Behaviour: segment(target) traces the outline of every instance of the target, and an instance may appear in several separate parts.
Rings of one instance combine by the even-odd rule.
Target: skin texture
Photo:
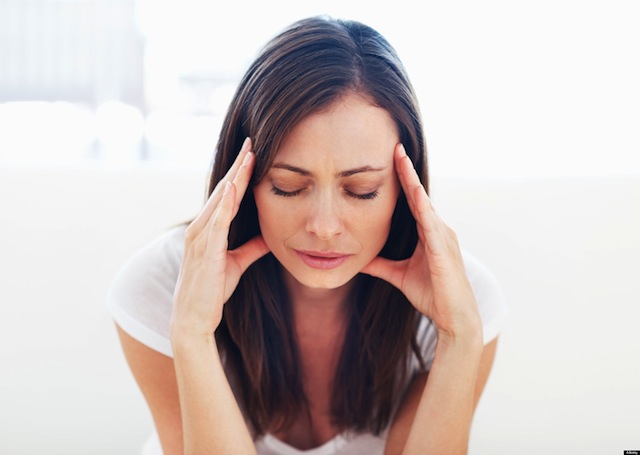
[[[250,141],[246,141],[230,171],[215,189],[199,216],[187,228],[183,261],[176,289],[171,329],[173,361],[145,347],[121,331],[121,340],[131,368],[150,406],[166,454],[255,453],[253,442],[224,373],[213,334],[221,319],[223,306],[250,264],[271,250],[284,267],[294,310],[294,324],[301,351],[303,380],[310,404],[310,419],[299,419],[295,426],[275,436],[297,448],[306,449],[325,443],[340,430],[331,426],[328,411],[331,381],[344,330],[344,306],[351,279],[360,271],[384,279],[400,289],[418,311],[432,319],[439,334],[433,366],[428,374],[414,378],[391,428],[385,454],[466,454],[473,412],[489,375],[495,351],[495,341],[482,347],[482,325],[454,232],[437,215],[398,137],[395,126],[386,112],[370,104],[364,96],[349,94],[326,110],[308,117],[294,129],[275,159],[274,166],[254,190],[262,234],[233,251],[227,251],[227,237],[230,224],[247,189],[254,163]],[[419,241],[413,256],[401,262],[377,257],[387,237],[391,215],[400,189],[405,193],[418,227]]]
[[[288,282],[296,289],[303,287],[328,290],[339,288],[347,283],[379,254],[388,236],[391,219],[399,192],[399,184],[394,169],[393,150],[399,139],[394,123],[386,111],[376,107],[360,96],[353,95],[324,111],[309,116],[294,128],[276,156],[273,167],[255,188],[254,192],[262,235],[269,249],[292,277]],[[328,270],[307,266],[298,252],[316,252],[332,255],[346,255],[344,262]]]
[[[287,431],[276,436],[296,447],[308,449],[320,445],[335,436],[341,430],[332,425],[329,405],[333,376],[341,350],[344,333],[346,298],[352,279],[376,257],[386,242],[400,187],[394,168],[393,151],[399,139],[395,124],[387,112],[359,95],[351,94],[322,112],[310,115],[294,128],[275,157],[273,167],[255,188],[254,193],[262,235],[268,247],[285,269],[285,278],[292,300],[297,338],[303,364],[303,374],[310,406],[310,419],[300,419]],[[321,255],[321,260],[303,257]]]

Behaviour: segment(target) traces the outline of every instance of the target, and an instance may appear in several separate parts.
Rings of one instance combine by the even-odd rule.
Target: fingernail
[[[403,144],[400,144],[400,156],[402,157],[407,156],[405,148]]]
[[[225,186],[224,193],[223,191],[223,196],[227,194],[228,193],[231,186],[231,182],[227,182]]]
[[[250,149],[251,141],[250,137],[246,137],[242,145],[241,150]]]

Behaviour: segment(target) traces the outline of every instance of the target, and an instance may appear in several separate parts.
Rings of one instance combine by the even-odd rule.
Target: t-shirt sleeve
[[[494,275],[477,259],[463,250],[463,257],[467,274],[476,299],[483,327],[483,341],[485,345],[497,337],[506,323],[508,311],[501,289]],[[423,317],[418,330],[417,339],[427,370],[430,369],[434,358],[437,339],[437,332],[434,325],[428,318]],[[414,358],[414,371],[418,371],[418,361]]]
[[[497,280],[490,270],[477,259],[473,256],[463,251],[463,256],[468,278],[475,295],[479,311],[483,326],[483,340],[485,345],[494,340],[505,326],[508,314],[507,306],[503,296],[501,288]]]
[[[184,226],[178,226],[167,231],[145,246],[127,261],[116,275],[107,294],[106,300],[108,311],[121,329],[134,338],[149,347],[168,356],[172,356],[169,333],[174,291],[180,268],[184,246]]]

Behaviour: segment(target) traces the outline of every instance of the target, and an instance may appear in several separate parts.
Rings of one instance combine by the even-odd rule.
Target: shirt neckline
[[[284,455],[328,455],[333,454],[338,450],[345,446],[348,441],[343,434],[338,434],[323,444],[317,447],[311,449],[305,450],[298,449],[280,440],[270,433],[266,433],[262,440],[265,446],[279,454]]]

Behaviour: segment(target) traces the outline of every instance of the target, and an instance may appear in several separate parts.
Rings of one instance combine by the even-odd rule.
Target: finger
[[[241,167],[247,154],[251,152],[252,148],[252,144],[251,140],[248,136],[244,141],[242,145],[239,153],[231,167],[221,182],[225,183],[231,181],[231,182],[235,179],[236,175]]]
[[[200,213],[192,223],[194,229],[198,230],[202,230],[211,219],[219,204],[223,194],[226,190],[227,183],[233,182],[247,155],[251,150],[251,142],[250,138],[246,138],[239,153],[231,167],[222,180],[218,183],[209,197],[205,205]]]
[[[250,182],[255,161],[253,152],[249,151],[245,155],[242,163],[233,181],[233,183],[236,188],[236,195],[233,214],[233,218],[237,213],[241,203]]]
[[[235,185],[231,182],[227,182],[219,203],[211,220],[207,225],[208,236],[208,240],[207,244],[214,246],[213,251],[217,254],[224,254],[226,258],[229,228],[233,217],[233,211],[235,203],[236,191]]]
[[[399,180],[406,197],[410,209],[418,225],[418,229],[419,235],[422,235],[426,229],[424,225],[425,220],[421,219],[420,212],[425,209],[418,206],[418,203],[424,203],[424,199],[422,196],[426,197],[428,203],[428,197],[416,171],[402,144],[397,144],[395,152],[395,165]]]
[[[239,268],[240,274],[244,273],[249,266],[257,260],[259,259],[270,251],[266,243],[260,234],[229,253],[235,260]]]
[[[402,290],[402,283],[407,260],[397,261],[380,257],[376,257],[367,265],[360,272],[385,280],[397,288]]]
[[[414,195],[416,189],[422,189],[426,193],[418,175],[411,160],[407,155],[403,144],[397,144],[395,152],[395,157],[396,171],[410,207],[415,217],[416,213],[414,211],[416,207],[415,205],[416,201]]]
[[[234,181],[238,172],[245,160],[247,154],[250,153],[252,145],[249,137],[247,137],[244,142],[239,153],[231,167],[214,189],[214,190],[206,204],[212,207],[206,210],[210,210],[209,215],[205,217],[208,221],[220,201],[222,194],[226,189],[226,184]]]
[[[437,214],[425,189],[421,182],[412,162],[406,154],[404,147],[401,143],[396,150],[396,167],[400,182],[407,198],[408,204],[418,226],[418,234],[422,242],[428,247],[431,252],[439,252],[443,251],[446,244],[446,239],[447,229],[443,222]]]

